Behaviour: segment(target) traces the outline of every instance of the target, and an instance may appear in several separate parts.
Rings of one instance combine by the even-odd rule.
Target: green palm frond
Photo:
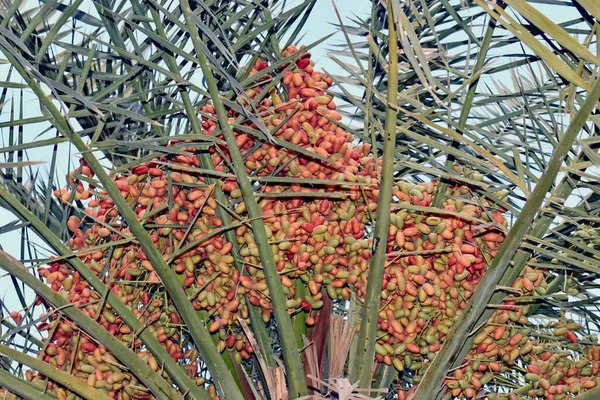
[[[514,0],[486,6],[484,1],[416,1],[405,7],[397,20],[400,31],[398,139],[395,176],[401,180],[431,176],[440,180],[439,193],[468,177],[482,183],[472,186],[474,194],[493,201],[517,217],[530,200],[534,189],[548,172],[551,158],[587,97],[597,69],[595,26],[588,7],[572,2],[560,2],[565,18],[552,14],[552,21],[543,16],[555,3],[537,0],[534,4]],[[597,150],[586,143],[596,144],[595,100],[591,97],[587,104],[592,115],[584,114],[576,133],[578,138],[561,167],[561,174],[557,177],[532,229],[518,245],[520,251],[497,286],[510,286],[524,265],[538,266],[551,272],[547,295],[530,300],[529,316],[558,318],[560,310],[568,310],[571,318],[587,322],[583,334],[598,333],[597,317],[590,316],[597,311],[593,305],[596,273],[599,264],[594,244],[596,212],[589,200],[595,198]],[[354,18],[352,27],[344,29],[352,39],[330,52],[346,74],[335,77],[340,84],[336,94],[348,101],[347,114],[358,135],[362,126],[368,127],[361,139],[382,147],[381,127],[388,104],[385,99],[389,74],[387,36],[384,20],[385,8],[378,4],[375,22]],[[461,364],[472,342],[457,341],[444,347],[455,361],[441,369],[436,362],[426,378],[432,391],[416,393],[428,398],[436,394],[446,370]],[[487,308],[469,328],[480,327],[489,317],[495,308]],[[500,304],[507,292],[497,291],[488,303]],[[579,301],[571,307],[566,297],[578,292]],[[366,92],[350,91],[351,86],[368,87]],[[366,109],[365,99],[370,99],[373,109]],[[438,195],[436,207],[445,198]]]
[[[191,35],[178,5],[166,2],[108,1],[92,2],[94,9],[82,11],[80,1],[68,6],[52,0],[26,11],[16,3],[2,17],[2,49],[18,64],[49,89],[51,97],[60,101],[60,111],[75,124],[68,128],[103,154],[106,165],[125,166],[161,148],[158,143],[166,144],[164,137],[189,133],[188,121],[192,121],[192,129],[200,108],[211,99],[203,87],[207,79],[199,67],[199,59],[193,55]],[[199,34],[201,51],[208,59],[215,74],[217,87],[224,97],[234,98],[256,84],[240,66],[260,58],[275,63],[281,60],[279,45],[283,40],[295,42],[314,5],[312,0],[294,3],[274,0],[260,3],[233,1],[195,2],[191,20]],[[18,108],[22,114],[3,125],[12,132],[2,151],[7,157],[5,187],[42,220],[54,227],[53,231],[63,235],[67,234],[64,226],[69,215],[81,215],[78,209],[66,209],[51,199],[52,192],[64,183],[55,161],[51,163],[47,178],[40,179],[38,185],[23,184],[22,173],[26,165],[22,157],[25,152],[34,153],[45,148],[53,148],[53,161],[65,148],[67,124],[60,125],[58,136],[52,138],[50,129],[43,132],[35,143],[23,140],[23,128],[29,125],[51,122],[52,116],[26,118],[23,113],[24,108],[11,106],[11,111]],[[11,87],[21,88],[7,82],[3,87],[3,100]],[[47,103],[41,108],[44,115],[51,106]],[[9,171],[17,166],[17,177]],[[18,141],[12,134],[19,128]],[[41,239],[49,240],[49,231]],[[247,117],[256,119],[252,114],[246,113]]]
[[[265,367],[278,371],[276,357],[284,359],[288,392],[299,397],[308,394],[301,358],[307,329],[305,313],[290,314],[259,205],[271,197],[302,199],[314,195],[293,189],[302,185],[328,189],[319,196],[334,199],[345,197],[349,182],[277,176],[287,165],[268,177],[245,173],[246,158],[268,143],[324,165],[335,166],[331,159],[274,135],[294,114],[269,131],[258,111],[261,102],[284,87],[282,77],[294,67],[294,55],[285,58],[281,51],[301,40],[317,0],[197,0],[193,1],[137,0],[44,1],[40,2],[6,1],[0,9],[0,43],[2,76],[0,98],[0,206],[17,216],[0,224],[0,233],[20,234],[20,262],[34,273],[26,273],[18,262],[0,253],[0,265],[10,272],[11,289],[25,320],[10,320],[8,306],[2,300],[0,346],[0,385],[23,397],[52,398],[43,388],[47,381],[23,379],[28,368],[44,370],[32,356],[47,347],[40,332],[41,313],[56,310],[79,323],[83,331],[120,353],[122,364],[132,370],[156,398],[180,398],[174,387],[191,398],[207,398],[210,394],[189,378],[129,308],[69,248],[68,218],[84,216],[85,203],[76,199],[76,189],[63,194],[64,176],[81,165],[93,165],[95,179],[76,173],[71,178],[105,190],[134,234],[104,245],[109,254],[128,240],[140,245],[164,286],[159,295],[172,302],[188,331],[183,347],[201,350],[201,377],[220,384],[217,392],[227,398],[249,398],[265,392]],[[363,388],[408,388],[419,382],[415,398],[442,399],[444,379],[464,362],[476,336],[506,299],[515,301],[529,320],[523,324],[538,341],[567,342],[548,333],[553,322],[567,318],[576,322],[580,346],[591,346],[600,332],[599,293],[600,256],[599,117],[597,103],[600,96],[598,43],[600,8],[594,0],[408,0],[371,1],[372,14],[342,19],[338,10],[354,4],[334,4],[340,41],[329,42],[329,57],[338,67],[327,72],[336,84],[330,92],[346,118],[339,124],[361,142],[370,144],[373,157],[383,157],[384,170],[376,172],[384,197],[364,236],[374,241],[366,300],[333,301],[331,307],[359,327],[349,356],[348,373]],[[183,291],[169,263],[203,241],[199,239],[177,245],[166,260],[156,249],[147,231],[148,215],[139,221],[112,181],[138,164],[158,159],[165,170],[176,167],[166,155],[190,155],[183,146],[166,146],[174,137],[195,142],[200,166],[179,170],[203,175],[202,189],[212,188],[222,226],[210,235],[223,235],[240,255],[236,228],[251,226],[276,319],[264,324],[259,308],[249,307],[248,319],[264,364],[253,359],[238,366],[228,353],[218,354],[214,345],[224,341],[206,327],[212,315],[194,310],[189,299],[200,294]],[[387,333],[377,330],[385,253],[377,255],[377,244],[384,248],[390,223],[387,216],[401,210],[425,214],[463,216],[442,206],[446,200],[470,202],[485,211],[470,222],[480,230],[493,226],[507,235],[496,258],[486,258],[488,270],[436,356],[416,371],[381,363],[373,375],[374,344]],[[166,359],[158,374],[93,322],[38,281],[36,271],[54,256],[81,274],[121,320],[139,332],[139,341],[156,359]],[[382,187],[433,180],[437,188],[432,205],[404,205]],[[488,394],[528,395],[535,385],[525,383],[526,371],[519,367],[499,373]],[[544,280],[531,296],[518,296],[512,285],[525,268],[544,271]],[[220,191],[220,180],[238,180],[243,197],[233,200]],[[247,134],[255,143],[250,152],[240,153],[234,134]],[[205,135],[201,119],[216,121],[224,139]],[[73,385],[64,371],[48,368],[49,381]],[[216,171],[208,150],[223,155],[223,168]],[[509,220],[506,228],[493,219],[498,209]],[[268,193],[271,184],[293,188],[285,193]],[[257,61],[269,63],[259,74],[250,75]],[[298,278],[293,290],[306,295],[306,285]],[[72,201],[68,206],[55,198],[55,190]],[[31,289],[54,301],[46,303],[31,295]],[[242,205],[248,210],[245,220],[233,210]],[[247,93],[259,87],[263,90],[253,102]],[[215,106],[217,117],[202,110],[207,104]],[[367,191],[370,184],[356,181],[351,185]],[[322,44],[326,37],[302,49],[306,52]],[[87,389],[80,384],[72,390],[84,397]],[[236,257],[234,267],[244,272],[245,264]],[[448,190],[464,184],[469,193]],[[9,360],[16,348],[25,355]],[[90,218],[84,224],[103,224]]]

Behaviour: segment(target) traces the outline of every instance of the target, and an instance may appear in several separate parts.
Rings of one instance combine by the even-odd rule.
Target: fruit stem
[[[599,398],[600,398],[600,386],[597,386],[597,387],[587,390],[574,398],[572,399],[575,400],[595,400]]]
[[[58,309],[91,337],[113,354],[152,392],[157,399],[170,400],[184,398],[174,390],[176,389],[159,375],[131,349],[124,345],[121,341],[82,311],[78,307],[74,307],[71,303],[53,290],[31,273],[19,262],[0,250],[0,267],[5,271],[14,276],[43,298],[51,305]]]
[[[184,105],[192,131],[196,135],[202,135],[202,131],[198,117],[198,113],[191,100],[189,93],[186,88],[182,88],[181,94]],[[231,357],[227,354],[223,353],[222,357],[238,387],[243,391],[240,379],[245,379],[245,377],[240,377],[237,373],[237,371],[232,363]],[[225,204],[227,200],[224,195],[218,181],[207,176],[206,180],[208,184],[215,184],[214,196],[221,204]],[[209,170],[214,170],[214,166],[210,154],[203,153],[198,157],[202,167]],[[165,31],[157,11],[151,8],[151,12],[159,35],[166,37]],[[168,67],[174,74],[180,75],[180,70],[178,64],[173,56],[166,54],[166,58]],[[234,230],[226,230],[224,234],[228,242],[233,243],[234,253],[238,253],[238,245]],[[231,225],[231,219],[227,213],[219,206],[216,211],[218,216],[223,222],[225,226]],[[236,269],[240,270],[239,262],[235,260]]]
[[[361,314],[361,321],[357,344],[357,356],[353,359],[351,382],[359,381],[360,387],[367,388],[371,386],[373,362],[375,357],[375,350],[381,292],[385,266],[387,241],[390,221],[392,193],[394,182],[394,165],[396,141],[397,99],[398,77],[398,51],[394,15],[392,10],[394,2],[390,2],[387,7],[388,15],[388,24],[389,70],[385,136],[384,141],[380,191],[373,238],[373,248],[368,271],[369,277],[367,285],[364,304]]]
[[[201,40],[191,15],[192,11],[188,0],[182,0],[180,3],[191,38],[218,118],[220,127],[227,143],[233,169],[238,179],[238,183],[249,215],[254,236],[258,249],[272,303],[287,374],[288,387],[291,399],[307,395],[308,392],[300,355],[296,343],[292,322],[287,310],[286,299],[276,266],[262,218],[262,213],[254,194],[253,188],[246,171],[244,162],[231,125],[228,119],[228,114],[221,100],[216,81],[203,49]]]
[[[531,225],[554,182],[564,160],[600,97],[600,77],[594,84],[585,101],[577,113],[573,118],[566,132],[555,149],[552,157],[544,173],[532,192],[486,273],[483,277],[461,316],[457,320],[448,334],[444,344],[424,376],[415,393],[414,398],[435,399],[442,385],[448,371],[460,353],[461,349],[470,347],[473,340],[473,335],[469,336],[480,317],[484,312],[501,279],[513,261],[513,257],[518,250],[521,242],[530,229]]]
[[[74,392],[88,399],[111,400],[108,395],[81,381],[73,375],[61,370],[42,360],[28,355],[22,352],[0,344],[0,354],[5,356],[14,361],[27,366],[42,373],[53,381],[70,388]]]
[[[0,369],[0,387],[4,388],[15,394],[24,398],[34,398],[37,400],[55,400],[55,398],[43,393],[41,388],[36,387],[35,385],[25,380],[13,375],[9,372]]]

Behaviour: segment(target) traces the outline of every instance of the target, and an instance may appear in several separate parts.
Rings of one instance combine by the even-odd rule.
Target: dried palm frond
[[[383,400],[383,397],[371,397],[366,394],[361,394],[373,392],[378,393],[386,393],[387,389],[358,389],[358,382],[352,385],[347,378],[330,379],[329,383],[308,374],[308,379],[317,380],[323,386],[328,389],[328,393],[324,395],[317,394],[310,396],[299,398],[298,400],[323,400],[332,398],[331,394],[335,393],[335,398],[341,400]]]
[[[253,349],[264,377],[264,383],[271,399],[276,400],[284,400],[289,398],[285,377],[285,367],[279,359],[275,358],[275,362],[279,365],[275,367],[269,367],[265,361],[258,345],[251,330],[248,327],[244,319],[238,318],[240,324],[247,337],[249,342]]]
[[[304,334],[303,336],[305,365],[307,376],[317,377],[318,379],[309,378],[308,385],[320,391],[323,390],[320,383],[320,379],[322,378],[322,372],[320,366],[316,347],[313,344]]]
[[[329,362],[329,377],[333,379],[341,378],[344,372],[344,368],[347,360],[355,331],[351,327],[349,323],[344,321],[344,317],[340,315],[335,315],[331,317],[329,333],[329,349],[330,353]]]

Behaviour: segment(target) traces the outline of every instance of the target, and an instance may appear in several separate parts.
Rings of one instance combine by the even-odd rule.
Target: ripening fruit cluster
[[[365,296],[372,245],[371,234],[379,196],[380,161],[372,157],[370,144],[356,144],[355,138],[338,124],[341,118],[332,95],[327,92],[333,79],[315,70],[309,54],[291,46],[282,56],[298,55],[294,64],[284,73],[282,90],[264,88],[272,77],[261,72],[269,65],[259,59],[249,73],[260,75],[256,86],[237,99],[238,104],[255,107],[273,138],[263,141],[260,127],[248,120],[234,126],[237,144],[243,154],[245,171],[261,186],[255,191],[290,312],[308,312],[307,325],[314,325],[313,310],[321,309],[325,295],[336,301]],[[173,269],[196,310],[201,312],[211,333],[218,335],[217,349],[230,352],[238,364],[254,352],[238,326],[237,318],[248,319],[248,305],[258,306],[265,322],[270,320],[273,308],[242,194],[230,169],[231,160],[227,146],[220,140],[209,151],[213,166],[201,165],[199,154],[204,150],[192,140],[174,140],[167,146],[173,150],[113,178],[118,189],[144,224],[153,243]],[[439,212],[422,211],[432,203],[437,183],[398,179],[394,187],[394,199],[389,230],[376,351],[376,360],[412,374],[416,384],[460,315],[503,241],[507,223],[502,210],[482,198],[475,198],[467,186],[452,186]],[[72,216],[67,223],[72,236],[68,243],[90,270],[97,274],[155,335],[175,360],[182,364],[199,385],[208,384],[202,376],[198,352],[191,347],[177,310],[166,298],[160,279],[140,246],[130,240],[102,247],[132,235],[106,192],[77,180],[79,174],[93,179],[94,173],[84,161],[68,178],[71,189],[60,189],[55,194],[61,201],[86,200],[85,221]],[[509,365],[531,359],[529,367],[539,371],[535,395],[551,399],[564,384],[555,374],[571,376],[564,360],[543,369],[537,364],[550,351],[529,336],[524,308],[507,299],[478,335],[465,365],[446,380],[449,395],[470,399]],[[75,376],[118,400],[152,398],[136,388],[140,385],[133,374],[114,367],[117,359],[100,344],[78,333],[77,326],[53,313],[38,328],[52,333],[39,357],[58,368],[72,370]],[[156,371],[160,365],[107,303],[100,312],[95,301],[102,298],[62,260],[38,269],[48,284],[133,349]],[[514,284],[525,296],[545,286],[545,272],[529,267]],[[201,108],[203,133],[221,138],[214,106],[208,104]],[[233,218],[237,243],[226,242],[219,207],[227,207]],[[209,167],[222,174],[217,187],[205,178]],[[593,379],[583,379],[583,365],[577,375],[582,388],[592,387]],[[214,193],[220,189],[229,203],[220,205]],[[241,116],[231,107],[228,118],[233,125]],[[68,398],[64,388],[54,387],[57,398]],[[41,376],[28,373],[31,382],[45,384]],[[587,358],[597,367],[598,361],[595,353]]]

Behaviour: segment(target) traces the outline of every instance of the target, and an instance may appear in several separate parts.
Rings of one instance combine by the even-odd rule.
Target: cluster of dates
[[[237,101],[244,106],[252,101],[265,127],[272,133],[272,140],[259,139],[261,128],[249,120],[234,130],[247,174],[260,184],[256,193],[290,313],[308,312],[307,325],[315,324],[310,313],[323,307],[323,299],[344,300],[365,295],[372,244],[370,237],[379,196],[380,160],[373,158],[369,144],[357,144],[354,137],[337,124],[341,118],[329,89],[333,79],[314,69],[310,54],[291,46],[282,55],[297,56],[284,74],[281,91],[263,89],[272,77],[261,72],[269,64],[258,60],[249,73],[259,75],[258,84]],[[212,166],[201,165],[202,148],[193,141],[173,140],[168,146],[177,150],[139,164],[113,180],[186,290],[195,309],[201,312],[211,333],[218,335],[217,349],[230,352],[239,364],[254,352],[239,327],[237,318],[249,319],[249,304],[259,307],[265,322],[271,318],[273,307],[241,192],[231,171],[228,148],[219,141],[209,150]],[[415,385],[443,343],[446,335],[462,312],[503,241],[507,223],[502,210],[483,199],[474,197],[467,186],[452,186],[440,210],[423,212],[432,202],[437,183],[398,179],[395,186],[382,291],[376,359],[403,372],[411,371]],[[72,236],[68,244],[156,336],[175,361],[181,363],[198,385],[207,385],[211,395],[216,396],[216,388],[203,378],[198,351],[191,347],[177,310],[169,301],[154,268],[139,245],[131,241],[102,247],[130,232],[107,193],[77,180],[78,173],[92,179],[95,174],[85,162],[67,178],[71,187],[54,193],[62,201],[85,200],[85,220],[72,216],[67,223]],[[586,363],[573,364],[568,355],[551,351],[530,337],[527,317],[514,300],[507,300],[477,336],[464,366],[446,379],[448,395],[460,398],[474,398],[494,377],[516,363],[528,363],[527,379],[536,384],[529,395],[558,400],[572,389],[575,374],[579,391],[596,385],[599,350],[591,350]],[[69,369],[75,376],[116,399],[151,398],[149,393],[138,391],[135,376],[113,366],[117,359],[100,344],[84,335],[78,336],[78,328],[54,312],[39,328],[51,332],[39,357],[60,369]],[[62,260],[38,269],[48,284],[133,349],[156,371],[161,365],[108,304],[99,314],[95,301],[102,297]],[[545,272],[528,267],[513,285],[525,296],[545,288]],[[201,108],[203,133],[222,138],[214,107],[209,104]],[[237,225],[225,228],[218,208],[226,207]],[[206,178],[206,168],[224,174],[217,187]],[[59,399],[72,397],[63,387],[49,385]],[[226,242],[223,228],[234,229],[237,243]],[[46,385],[42,376],[29,371],[28,380]],[[221,190],[230,204],[219,204],[214,193]],[[240,116],[232,107],[228,119],[233,124]],[[578,341],[571,328],[570,341]],[[589,380],[582,372],[592,371]]]

